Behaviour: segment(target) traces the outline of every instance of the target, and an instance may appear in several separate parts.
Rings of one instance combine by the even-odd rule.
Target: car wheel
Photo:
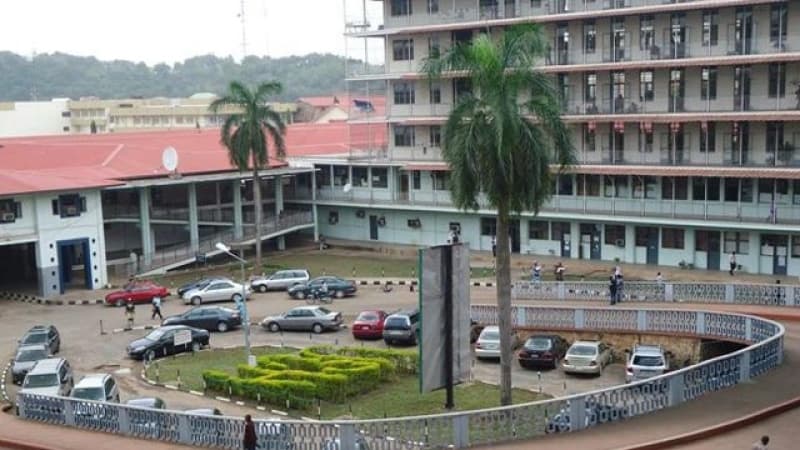
[[[391,344],[391,340],[387,339],[384,339],[385,345],[390,346]]]
[[[229,327],[227,323],[223,321],[220,321],[217,325],[217,331],[222,332],[224,332],[223,333],[228,331]]]
[[[269,332],[270,331],[274,333],[280,331],[280,327],[278,323],[274,322],[273,322],[268,325]]]
[[[116,299],[115,305],[116,307],[120,307],[124,306],[124,301],[122,299],[118,299],[117,301]]]
[[[154,350],[148,350],[144,355],[144,360],[149,362],[154,360],[156,355]]]
[[[296,298],[300,300],[302,300],[306,298],[306,293],[303,291],[298,291],[295,295]]]
[[[267,291],[267,286],[265,285],[259,285],[258,287],[258,291],[262,293],[266,293]]]
[[[193,341],[191,346],[192,352],[197,352],[201,350],[202,346],[200,343],[201,342]]]
[[[242,298],[241,294],[237,293],[232,296],[232,301],[236,302],[236,303],[240,302]]]
[[[196,297],[192,297],[191,301],[192,305],[198,306],[199,305],[202,303],[202,299],[198,296],[194,296]]]
[[[317,323],[316,323],[312,325],[312,330],[315,334],[319,334],[323,332],[323,328],[321,324]]]
[[[335,297],[338,299],[340,299],[344,297],[345,295],[344,291],[342,290],[337,290],[335,293]]]

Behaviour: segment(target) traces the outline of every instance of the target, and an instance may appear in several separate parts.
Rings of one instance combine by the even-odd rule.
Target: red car
[[[352,333],[354,338],[359,339],[382,339],[384,322],[388,314],[385,311],[379,310],[362,311],[357,317],[352,326]]]
[[[127,284],[120,290],[112,292],[106,295],[105,300],[105,305],[122,306],[130,299],[135,304],[151,303],[153,298],[157,296],[164,298],[169,295],[168,289],[150,281],[135,281]]]

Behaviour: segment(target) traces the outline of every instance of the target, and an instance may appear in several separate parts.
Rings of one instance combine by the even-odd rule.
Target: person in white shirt
[[[152,305],[153,307],[152,311],[151,320],[154,320],[158,315],[159,319],[164,320],[161,311],[161,299],[159,296],[155,296],[152,300]]]
[[[730,260],[730,268],[729,272],[732,277],[737,266],[736,257],[736,253],[735,251],[731,253]]]
[[[770,440],[769,436],[763,435],[760,440],[753,444],[752,449],[753,450],[768,450],[768,445],[770,441]]]

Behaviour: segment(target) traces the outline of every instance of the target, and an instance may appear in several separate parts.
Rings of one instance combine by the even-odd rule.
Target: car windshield
[[[21,362],[26,362],[37,361],[48,357],[47,351],[40,349],[34,349],[32,350],[23,350],[19,352],[16,358],[16,361]]]
[[[636,355],[633,359],[633,364],[639,366],[647,366],[649,367],[662,366],[663,364],[662,358],[659,356],[652,356]]]
[[[390,330],[394,329],[395,330],[405,330],[409,329],[407,321],[404,317],[390,317],[385,321],[384,328]]]
[[[331,313],[331,311],[326,308],[322,307],[319,307],[315,310],[317,311],[317,315],[327,315]]]
[[[500,336],[498,331],[490,330],[486,330],[481,333],[481,334],[479,338],[481,340],[494,341],[498,341]]]
[[[73,389],[71,396],[75,398],[81,399],[101,401],[105,400],[104,395],[103,389],[98,387],[93,387],[91,388],[77,388]]]
[[[358,315],[358,316],[356,320],[359,321],[376,321],[378,320],[378,316],[376,313],[372,312],[363,312]]]
[[[145,339],[153,341],[158,341],[165,333],[166,332],[162,329],[157,329],[148,334],[145,338]]]
[[[552,345],[552,341],[547,338],[531,338],[525,343],[525,347],[529,349],[536,350],[547,350],[551,349]]]
[[[25,379],[23,388],[38,388],[55,386],[59,385],[59,380],[57,374],[28,374]]]
[[[25,336],[22,341],[23,344],[32,344],[45,343],[47,340],[47,333],[32,333]]]
[[[570,355],[583,356],[593,356],[597,354],[597,347],[593,346],[585,345],[578,345],[570,348],[568,352]]]

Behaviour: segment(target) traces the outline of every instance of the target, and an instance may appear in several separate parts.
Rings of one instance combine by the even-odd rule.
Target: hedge
[[[299,353],[304,354],[335,355],[349,357],[372,358],[379,358],[389,360],[394,366],[394,370],[400,374],[416,374],[418,369],[418,355],[416,351],[412,350],[402,350],[361,347],[336,347],[324,345],[307,347]]]

